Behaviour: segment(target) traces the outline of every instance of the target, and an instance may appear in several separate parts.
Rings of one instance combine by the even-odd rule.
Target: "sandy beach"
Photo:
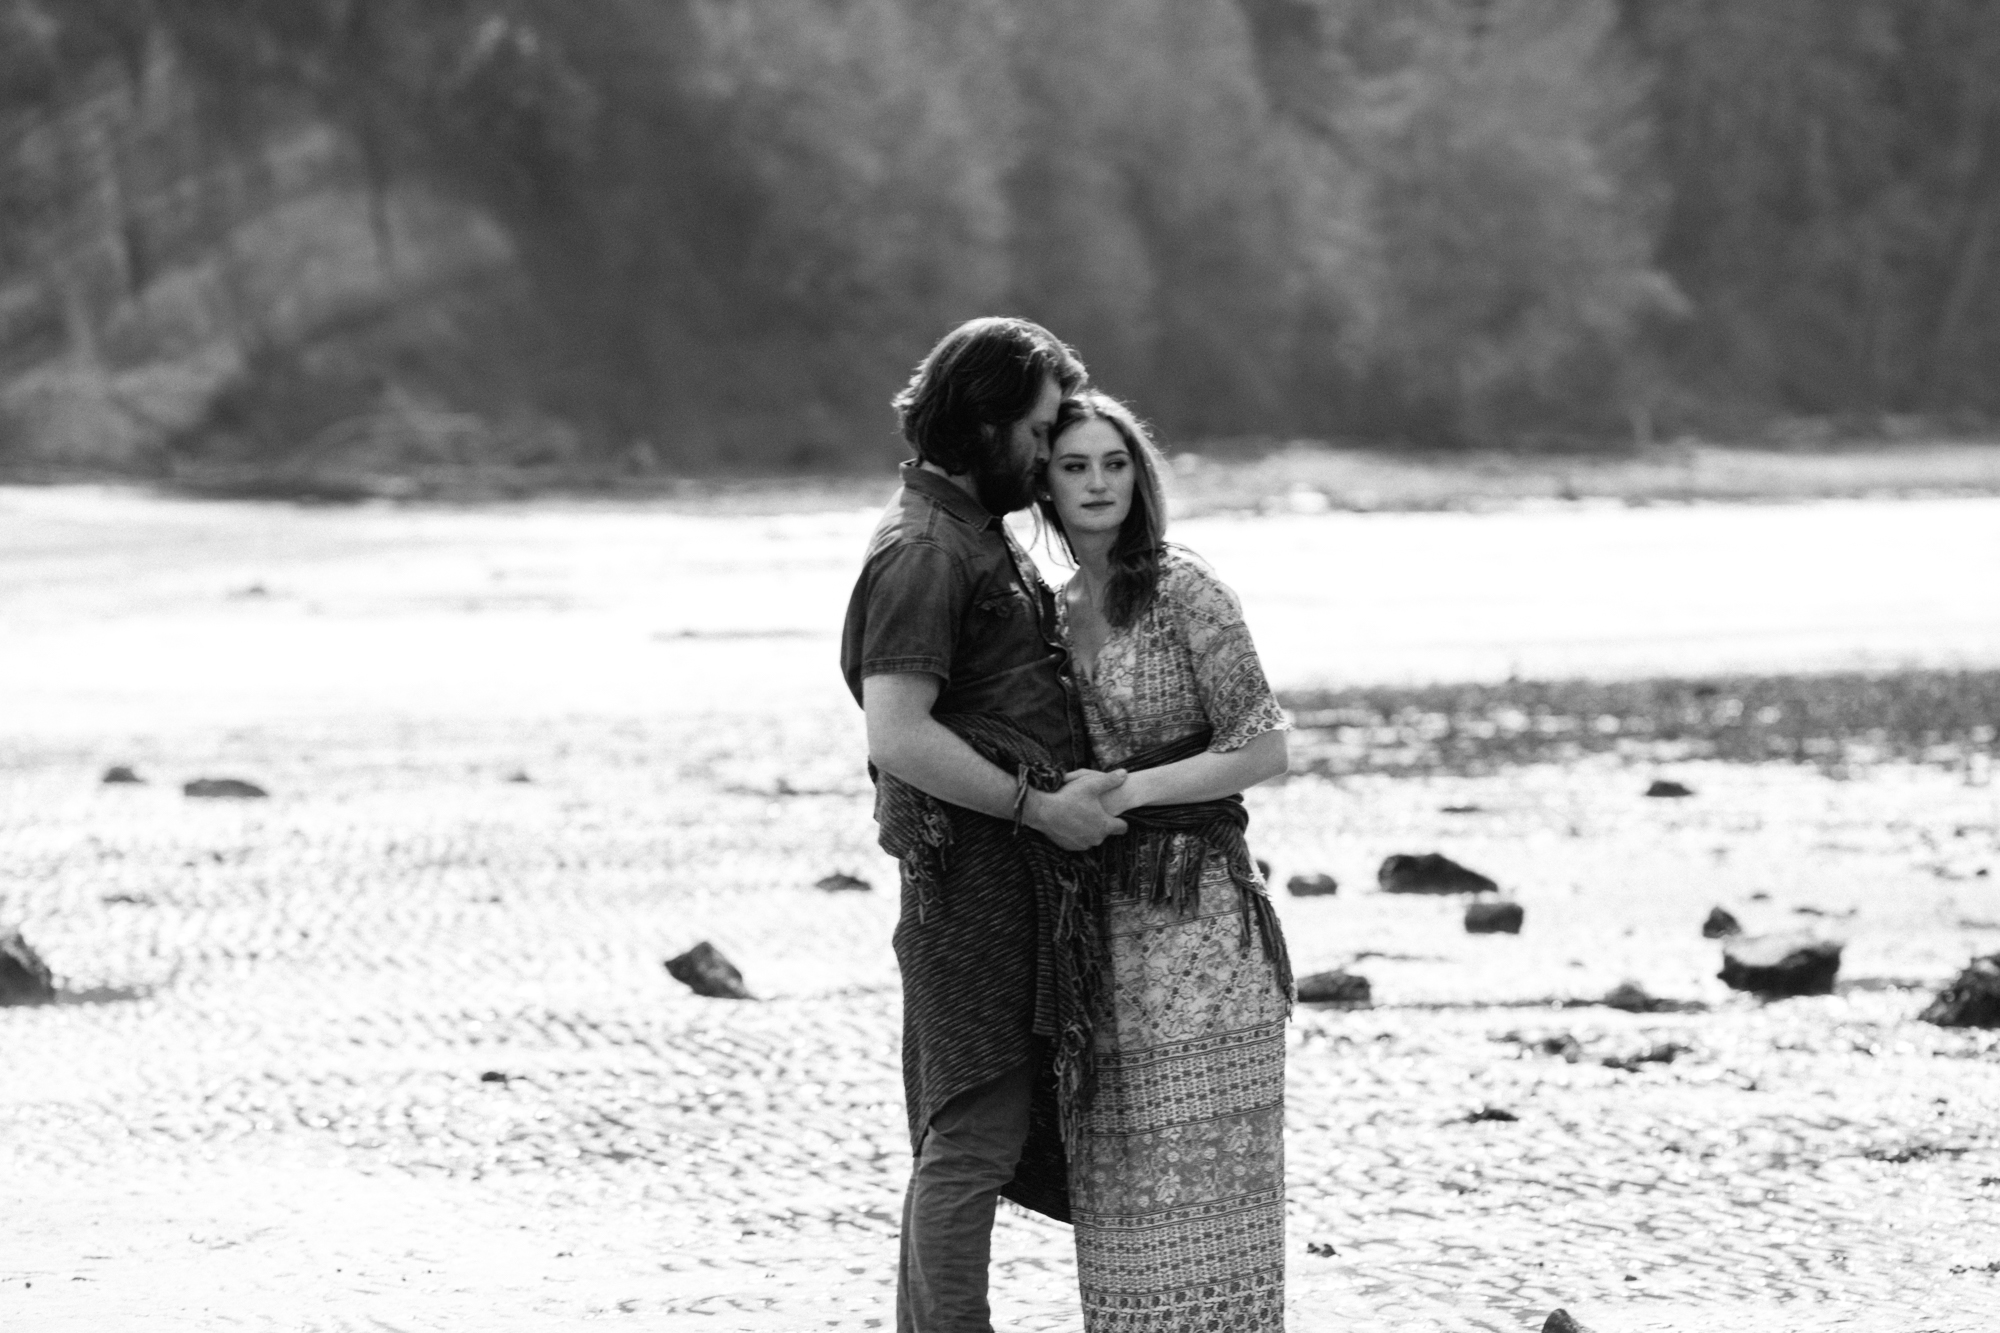
[[[126,489],[0,488],[0,923],[18,924],[59,976],[57,1004],[0,1010],[0,1328],[851,1330],[890,1327],[895,1218],[907,1160],[897,1068],[894,868],[874,847],[857,712],[833,670],[834,632],[871,514],[858,507],[701,515],[634,503],[318,508],[165,499]],[[1372,980],[1370,1009],[1301,1009],[1291,1029],[1288,1152],[1291,1328],[1522,1331],[1559,1304],[1603,1330],[1986,1330],[2000,1325],[2000,1036],[1916,1022],[1930,995],[1974,954],[2000,950],[2000,788],[1970,763],[1734,764],[1650,753],[1468,773],[1304,775],[1250,793],[1252,846],[1276,874],[1332,873],[1337,896],[1279,900],[1301,972],[1346,965]],[[1238,590],[1281,691],[1366,683],[2000,667],[2000,499],[1710,506],[1529,505],[1483,513],[1207,515],[1175,529]],[[1837,993],[1765,1004],[1725,990],[1701,919],[1719,905],[1756,930],[1808,930],[1846,944]],[[996,1237],[996,1324],[1029,1330],[1077,1327],[1067,1230],[1011,1211]],[[1376,893],[1383,856],[1432,849],[1484,870],[1527,912],[1520,936],[1467,936],[1457,901]],[[742,967],[757,1002],[703,1001],[665,976],[660,961],[706,938]],[[1689,1008],[1637,1015],[1589,1004],[1626,979]],[[192,801],[180,784],[203,775],[254,780],[267,799]],[[813,887],[836,869],[872,882],[866,894]],[[1680,801],[1642,795],[1662,775],[1694,790]],[[144,784],[101,785],[110,764],[131,765]]]

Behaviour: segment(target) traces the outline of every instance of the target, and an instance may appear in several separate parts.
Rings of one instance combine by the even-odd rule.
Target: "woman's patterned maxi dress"
[[[1071,1192],[1085,1328],[1090,1333],[1166,1330],[1282,1330],[1284,1297],[1283,1092],[1285,1027],[1290,999],[1271,958],[1247,930],[1237,888],[1219,854],[1210,851],[1202,867],[1198,908],[1186,915],[1129,884],[1109,886],[1106,924],[1111,973],[1095,1041],[1095,1088],[1079,1141],[1069,1145]],[[1096,767],[1110,771],[1135,754],[1210,728],[1210,752],[1227,752],[1286,724],[1261,668],[1235,595],[1200,564],[1169,550],[1153,605],[1128,628],[1114,628],[1095,662],[1077,666]]]

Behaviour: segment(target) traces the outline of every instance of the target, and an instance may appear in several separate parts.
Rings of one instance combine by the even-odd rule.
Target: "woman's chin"
[[[1065,528],[1073,534],[1099,535],[1116,532],[1122,524],[1123,516],[1111,516],[1095,513],[1078,515],[1073,519],[1065,519]]]

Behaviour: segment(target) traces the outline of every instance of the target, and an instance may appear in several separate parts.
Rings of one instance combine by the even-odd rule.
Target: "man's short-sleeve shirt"
[[[882,674],[930,674],[943,682],[933,713],[991,713],[1004,716],[1047,744],[1065,767],[1074,767],[1083,750],[1076,742],[1075,709],[1064,670],[1067,658],[1057,631],[1054,596],[1002,522],[952,481],[913,464],[904,464],[901,484],[873,535],[848,608],[841,645],[841,669],[858,703],[864,677]]]

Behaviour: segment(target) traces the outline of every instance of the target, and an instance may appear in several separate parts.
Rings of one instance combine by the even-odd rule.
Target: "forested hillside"
[[[474,461],[667,469],[832,467],[897,457],[886,399],[932,339],[966,315],[1010,311],[1045,321],[1173,438],[1317,435],[1434,445],[1614,441],[1691,429],[1730,435],[1782,416],[1985,418],[2000,408],[2000,6],[1958,0],[784,0],[0,0],[0,459],[153,469],[208,464],[405,466]]]

